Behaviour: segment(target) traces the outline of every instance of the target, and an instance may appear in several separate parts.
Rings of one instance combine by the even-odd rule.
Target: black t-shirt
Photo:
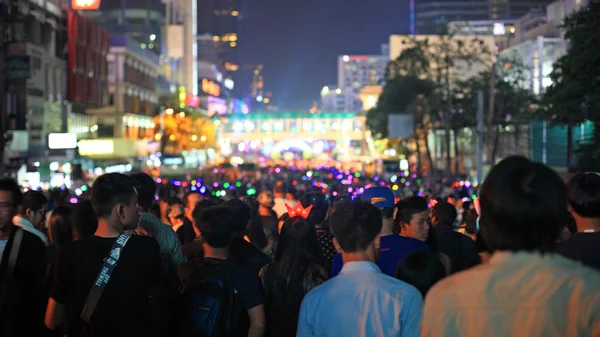
[[[262,267],[269,263],[269,259],[267,255],[262,252],[262,251],[252,244],[243,239],[242,237],[236,236],[232,241],[230,247],[230,259],[235,260],[239,264],[247,266],[256,276]]]
[[[83,330],[84,322],[79,317],[92,285],[95,281],[103,264],[103,259],[107,257],[116,238],[104,238],[92,236],[70,243],[60,251],[55,263],[51,293],[51,297],[56,301],[67,306],[71,315],[68,336],[100,336],[113,337],[148,336],[151,317],[149,297],[155,287],[161,280],[161,262],[158,243],[152,237],[132,236],[128,241],[95,309],[90,322]]]
[[[271,233],[274,239],[277,240],[279,236],[278,229],[278,219],[275,213],[271,211],[271,214],[267,216],[260,216],[262,224],[263,224],[263,228],[268,229]]]
[[[579,232],[571,235],[569,239],[561,243],[558,248],[558,253],[570,259],[582,262],[585,265],[600,270],[600,256],[599,252],[600,242],[600,232],[586,233],[579,233]]]
[[[4,281],[7,276],[8,262],[15,236],[18,230],[23,232],[23,236],[17,257],[14,272],[14,281],[18,290],[18,295],[19,301],[15,310],[18,312],[12,312],[14,320],[13,326],[21,327],[15,336],[46,336],[49,332],[43,324],[44,316],[48,298],[46,278],[48,269],[46,248],[44,243],[39,237],[14,225],[2,257],[2,261],[0,265],[0,281]],[[4,317],[0,317],[0,326],[2,323]]]
[[[178,228],[176,232],[177,235],[182,245],[189,243],[194,241],[196,234],[194,230],[192,222],[188,219],[184,217],[183,225]]]

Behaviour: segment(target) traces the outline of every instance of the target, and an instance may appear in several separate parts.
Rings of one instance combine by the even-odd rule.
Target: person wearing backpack
[[[259,337],[263,336],[265,328],[264,301],[263,289],[257,274],[246,266],[238,264],[235,260],[229,259],[229,247],[234,236],[234,232],[231,225],[235,213],[228,206],[216,206],[200,212],[194,212],[194,224],[200,235],[200,239],[193,242],[203,246],[204,258],[192,260],[180,267],[180,276],[183,286],[178,306],[178,317],[180,322],[179,335],[183,337],[202,336],[235,337],[240,336]]]

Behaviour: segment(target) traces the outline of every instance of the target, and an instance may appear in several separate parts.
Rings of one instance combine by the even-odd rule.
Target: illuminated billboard
[[[71,2],[73,11],[74,10],[96,10],[99,8],[101,0],[72,0]]]

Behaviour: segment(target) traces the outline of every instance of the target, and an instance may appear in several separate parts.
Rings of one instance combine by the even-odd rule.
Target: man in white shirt
[[[338,336],[350,337],[385,336],[418,336],[423,302],[421,295],[415,287],[382,273],[376,264],[379,254],[380,233],[382,226],[382,217],[380,211],[369,202],[348,200],[336,203],[330,217],[330,226],[335,237],[334,241],[342,250],[343,267],[340,274],[309,292],[303,300],[300,312],[297,337],[317,336],[321,337]]]
[[[567,222],[567,193],[563,181],[554,171],[542,164],[532,162],[528,159],[514,156],[505,159],[492,169],[481,187],[479,200],[481,237],[494,253],[489,262],[456,274],[441,281],[431,289],[426,298],[421,336],[449,336],[472,337],[521,336],[534,337],[557,336],[600,336],[600,273],[554,253],[557,240],[563,227]]]
[[[277,215],[278,219],[284,214],[288,212],[285,206],[286,204],[293,208],[298,203],[295,201],[291,201],[286,198],[285,192],[285,188],[283,182],[278,182],[275,186],[273,190],[274,203],[273,210]]]

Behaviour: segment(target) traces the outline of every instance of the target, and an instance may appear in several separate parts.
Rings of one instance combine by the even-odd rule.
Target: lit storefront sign
[[[135,145],[133,141],[128,139],[121,139],[115,138],[113,139],[98,139],[82,140],[78,142],[79,152],[81,156],[93,158],[125,158],[135,156]]]
[[[99,8],[101,0],[72,0],[71,5],[72,3],[72,9],[75,10],[96,10]]]
[[[207,106],[208,114],[209,116],[218,115],[222,115],[227,113],[227,105],[225,101],[225,100],[215,97],[210,96],[212,97],[208,97],[208,102]]]
[[[202,80],[202,91],[212,96],[218,97],[221,93],[221,89],[219,84],[215,82],[205,78],[203,79]]]
[[[48,136],[48,145],[49,149],[73,149],[77,147],[77,138],[76,134],[72,133],[50,133]]]

